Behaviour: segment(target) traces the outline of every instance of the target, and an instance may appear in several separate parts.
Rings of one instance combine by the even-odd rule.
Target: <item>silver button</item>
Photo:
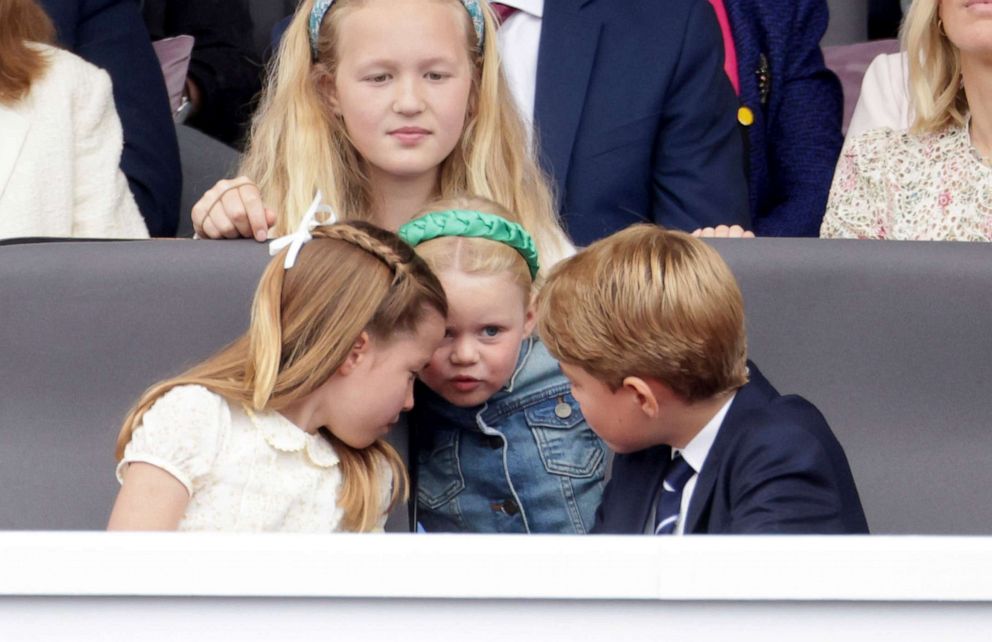
[[[556,406],[554,410],[556,416],[562,419],[566,419],[571,416],[572,412],[572,408],[568,403],[564,402],[559,402]]]

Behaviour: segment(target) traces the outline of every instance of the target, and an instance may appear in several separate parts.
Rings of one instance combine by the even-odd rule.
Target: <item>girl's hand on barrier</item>
[[[267,240],[269,228],[275,223],[276,214],[263,203],[259,189],[248,177],[241,176],[234,179],[222,180],[204,194],[192,209],[192,220],[194,229],[198,237],[211,239],[226,238],[253,238],[260,242]]]

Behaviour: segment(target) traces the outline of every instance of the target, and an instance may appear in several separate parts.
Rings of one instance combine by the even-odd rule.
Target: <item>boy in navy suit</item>
[[[746,356],[743,302],[735,278],[715,250],[687,234],[639,224],[599,241],[554,268],[538,297],[540,336],[572,382],[574,395],[590,425],[617,454],[593,531],[601,533],[867,533],[868,527],[844,452],[816,407],[800,397],[779,395]]]

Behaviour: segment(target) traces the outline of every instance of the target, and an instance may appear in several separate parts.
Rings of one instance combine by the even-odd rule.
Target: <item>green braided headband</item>
[[[398,232],[399,237],[413,247],[436,238],[453,236],[483,238],[505,244],[517,250],[527,263],[532,279],[536,278],[539,268],[538,254],[532,237],[519,225],[496,215],[473,210],[447,210],[428,213],[403,225]]]

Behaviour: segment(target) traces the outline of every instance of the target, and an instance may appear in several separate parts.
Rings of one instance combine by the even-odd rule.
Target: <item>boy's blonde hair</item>
[[[490,276],[507,273],[523,294],[525,307],[530,304],[533,283],[527,262],[517,250],[503,243],[483,238],[447,236],[423,242],[416,247],[417,252],[437,275],[449,271],[457,271],[465,274]],[[433,201],[413,218],[433,212],[452,210],[472,210],[499,216],[509,221],[522,225],[517,217],[505,208],[489,200],[478,197],[458,197]]]
[[[430,309],[446,316],[447,304],[442,287],[425,263],[394,235],[362,222],[315,228],[312,240],[304,245],[293,268],[283,269],[287,248],[270,261],[256,289],[249,330],[217,354],[175,378],[160,382],[147,390],[126,417],[117,442],[117,459],[121,459],[125,448],[145,412],[169,389],[182,385],[202,385],[232,402],[259,411],[279,411],[314,391],[334,374],[350,353],[361,333],[366,330],[374,340],[387,342],[394,333],[413,332]],[[353,449],[326,431],[321,432],[334,446],[341,461],[343,484],[338,501],[344,512],[343,526],[350,531],[371,531],[384,511],[407,497],[409,482],[401,457],[382,439],[365,449]],[[380,506],[379,467],[385,465],[392,469],[394,482],[389,507]]]
[[[704,400],[739,387],[747,382],[743,300],[735,279],[718,253],[704,242],[682,232],[670,231],[651,225],[636,225],[599,241],[553,268],[536,300],[540,337],[554,357],[564,363],[578,366],[616,391],[627,376],[651,377],[665,384],[687,402]]]
[[[901,33],[902,47],[907,56],[909,93],[914,119],[911,130],[916,133],[926,133],[937,132],[952,124],[963,126],[966,121],[968,105],[962,82],[960,52],[943,30],[939,15],[939,0],[914,0],[902,26]]]
[[[274,231],[281,236],[294,230],[318,188],[326,195],[337,213],[345,219],[368,219],[372,203],[370,184],[361,157],[348,138],[342,118],[336,117],[320,87],[333,80],[337,65],[336,42],[342,17],[372,0],[336,0],[321,23],[317,60],[313,61],[309,42],[308,19],[315,0],[302,1],[283,38],[252,127],[249,142],[240,172],[256,181],[266,202],[279,213]],[[440,166],[439,197],[468,193],[479,194],[518,212],[541,249],[553,247],[560,256],[566,237],[559,222],[547,179],[529,153],[526,131],[500,67],[495,20],[487,3],[482,0],[485,47],[480,47],[469,15],[459,0],[429,0],[453,5],[464,17],[467,48],[474,71],[467,119],[459,143]]]

